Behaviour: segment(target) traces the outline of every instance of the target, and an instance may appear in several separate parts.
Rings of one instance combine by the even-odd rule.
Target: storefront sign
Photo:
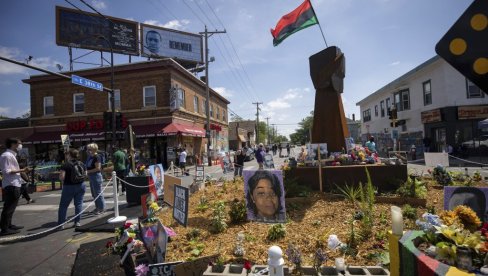
[[[440,109],[435,109],[433,110],[421,112],[421,119],[422,123],[430,123],[443,121],[442,120]]]
[[[174,188],[174,197],[173,214],[173,218],[179,223],[185,227],[187,226],[188,216],[189,191],[189,189],[185,187],[179,185],[175,185]]]
[[[204,166],[202,165],[198,165],[195,167],[196,173],[195,171],[196,178],[195,176],[195,181],[199,182],[203,182],[204,180]]]
[[[458,107],[458,119],[486,119],[488,116],[488,106],[462,106]]]
[[[179,261],[177,262],[150,264],[149,267],[149,271],[148,275],[153,276],[176,276],[174,269],[175,266],[182,263],[183,262]]]
[[[87,121],[83,120],[72,122],[68,122],[66,125],[66,130],[69,131],[93,130],[102,130],[103,128],[103,120],[93,119],[95,120],[89,120]]]

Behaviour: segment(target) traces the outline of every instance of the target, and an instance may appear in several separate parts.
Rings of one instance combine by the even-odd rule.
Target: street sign
[[[76,75],[71,75],[72,83],[78,85],[93,89],[101,91],[103,91],[103,84],[87,79]]]

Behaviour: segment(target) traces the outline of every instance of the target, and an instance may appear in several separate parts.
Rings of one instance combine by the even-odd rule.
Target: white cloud
[[[390,66],[395,66],[400,64],[400,61],[397,61],[390,63]]]
[[[264,105],[262,109],[266,115],[271,117],[278,115],[274,120],[279,121],[283,121],[289,117],[289,115],[283,112],[287,109],[291,108],[293,103],[299,99],[303,98],[303,94],[307,93],[311,90],[308,88],[293,88],[287,90],[284,95],[275,99],[270,101]]]
[[[213,90],[214,90],[218,93],[225,98],[227,98],[227,99],[233,96],[233,92],[230,90],[229,90],[224,87],[214,87]]]
[[[0,115],[7,116],[7,118],[10,114],[10,109],[11,111],[10,107],[0,107]]]
[[[91,3],[94,8],[99,10],[103,10],[107,8],[107,6],[105,2],[100,0],[92,0],[92,2]]]
[[[171,29],[182,30],[184,30],[189,23],[190,25],[190,21],[186,19],[181,19],[183,20],[172,20],[166,23],[162,23],[157,20],[148,20],[144,21],[144,24],[153,25]]]
[[[0,75],[17,74],[22,74],[27,75],[30,69],[25,67],[8,62],[4,61],[0,61]],[[56,68],[56,64],[64,65],[60,62],[55,60],[50,57],[37,57],[39,58],[34,57],[28,64],[46,69],[50,69],[52,70]],[[18,61],[25,62],[25,58],[29,55],[22,53],[20,49],[0,46],[0,55]]]

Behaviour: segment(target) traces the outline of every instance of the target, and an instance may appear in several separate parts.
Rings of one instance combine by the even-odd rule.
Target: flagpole
[[[317,14],[316,14],[312,4],[311,1],[312,0],[308,0],[310,4],[312,10],[314,14],[321,33],[326,46],[327,48],[328,46],[328,45],[325,38],[324,34],[318,19]]]

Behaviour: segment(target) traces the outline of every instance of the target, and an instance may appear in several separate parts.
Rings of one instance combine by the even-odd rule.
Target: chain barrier
[[[0,238],[0,243],[8,241],[12,241],[30,238],[41,235],[45,234],[63,226],[72,221],[76,218],[82,215],[88,208],[92,206],[97,199],[103,194],[105,190],[113,180],[112,178],[111,178],[95,199],[91,202],[89,203],[87,207],[83,209],[80,213],[74,216],[68,220],[63,223],[51,228],[44,231],[32,234],[17,236],[8,237],[4,238]]]

